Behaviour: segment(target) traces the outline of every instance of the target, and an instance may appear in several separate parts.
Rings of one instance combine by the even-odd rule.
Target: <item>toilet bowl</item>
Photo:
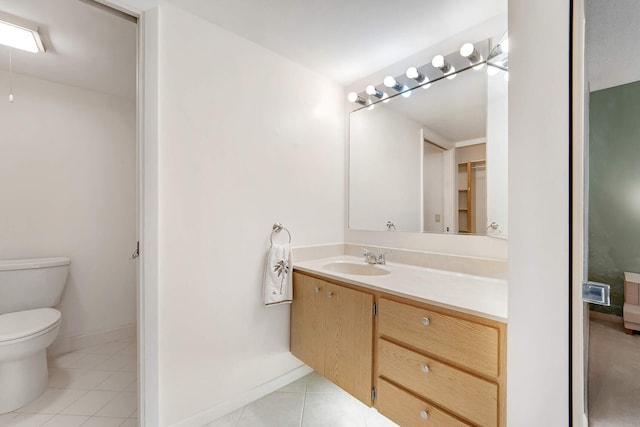
[[[0,339],[0,414],[10,412],[23,406],[34,400],[46,389],[48,378],[46,348],[54,341],[58,334],[62,317],[60,311],[51,307],[59,302],[67,277],[70,260],[66,257],[41,259],[10,261],[0,261]]]

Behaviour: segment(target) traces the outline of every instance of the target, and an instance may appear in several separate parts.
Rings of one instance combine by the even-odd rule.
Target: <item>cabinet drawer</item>
[[[379,304],[379,335],[389,337],[407,343],[414,347],[466,367],[477,372],[495,377],[499,375],[499,333],[498,329],[436,312],[381,298]]]
[[[378,343],[378,374],[398,384],[452,412],[481,426],[496,426],[498,418],[498,385],[482,379],[438,361],[379,338]]]
[[[376,407],[378,411],[402,427],[412,427],[416,426],[425,427],[464,427],[469,425],[449,415],[438,408],[419,399],[404,391],[383,379],[378,379]]]

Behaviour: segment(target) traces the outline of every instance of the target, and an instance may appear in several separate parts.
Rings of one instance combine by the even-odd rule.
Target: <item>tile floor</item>
[[[0,415],[0,427],[79,427],[134,427],[138,425],[137,412],[137,346],[135,337],[104,344],[61,355],[49,360],[49,385],[43,395],[35,401],[11,413]]]
[[[314,372],[258,400],[251,403],[236,411],[206,425],[205,427],[398,427],[386,418],[373,409],[366,406],[318,374]]]
[[[589,427],[623,427],[640,426],[640,406],[637,402],[640,398],[640,337],[638,333],[631,335],[625,334],[622,324],[600,319],[590,319],[589,367],[589,381],[588,385],[589,399]]]

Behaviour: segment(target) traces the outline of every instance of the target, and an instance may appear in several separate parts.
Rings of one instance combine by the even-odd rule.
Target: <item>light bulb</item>
[[[11,92],[8,97],[9,102],[12,103],[14,102],[14,96]]]
[[[487,67],[487,74],[490,76],[494,76],[499,72],[499,68],[491,65]]]
[[[394,77],[390,76],[386,76],[383,82],[386,87],[393,88],[397,85],[397,83]]]
[[[428,84],[425,84],[421,87],[424,89],[429,89],[431,87],[431,83],[426,83]]]
[[[432,66],[436,68],[441,68],[444,66],[445,62],[443,55],[436,55],[432,60]]]
[[[472,43],[468,42],[462,45],[459,52],[461,56],[467,58],[473,54],[475,49],[474,45]]]
[[[355,92],[350,92],[347,97],[348,101],[353,103],[357,102],[358,98],[358,94]]]
[[[368,95],[374,95],[378,92],[374,85],[368,85],[365,90]]]
[[[506,39],[500,44],[502,51],[502,52],[507,53],[509,52],[509,42],[508,38],[504,38]]]
[[[406,90],[408,91],[403,92],[401,95],[406,98],[410,97],[412,92],[411,90]]]
[[[414,79],[418,78],[419,74],[420,75],[416,67],[409,67],[405,73],[407,78]]]
[[[375,108],[375,104],[373,104],[370,100],[369,102],[369,106],[368,104],[367,110],[373,110]]]
[[[388,103],[390,101],[389,96],[387,93],[383,93],[382,99],[381,97],[383,103]]]
[[[485,63],[483,62],[475,66],[473,66],[473,68],[474,70],[478,71],[482,70],[485,66]]]

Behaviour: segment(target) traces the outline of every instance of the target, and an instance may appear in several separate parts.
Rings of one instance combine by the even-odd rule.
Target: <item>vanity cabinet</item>
[[[291,309],[291,353],[300,359],[319,373],[367,405],[371,407],[373,343],[373,308],[374,298],[372,294],[364,292],[294,271],[293,280],[293,303]]]
[[[506,324],[416,302],[396,301],[383,296],[378,299],[377,350],[377,397],[376,406],[380,412],[402,425],[450,425],[505,426],[506,370]],[[409,408],[416,404],[416,400],[423,403],[421,410],[418,404],[412,415],[414,422],[408,423],[391,408],[391,402],[401,402]],[[457,419],[448,423],[432,421],[436,414],[429,406],[438,407],[437,417],[442,410]]]
[[[403,427],[422,426],[447,426],[506,427],[506,324],[378,291],[294,271],[294,298],[291,310],[291,352],[321,374],[369,406],[374,406],[378,411]],[[376,305],[375,316],[371,309],[375,301]],[[372,401],[372,388],[376,397]]]

